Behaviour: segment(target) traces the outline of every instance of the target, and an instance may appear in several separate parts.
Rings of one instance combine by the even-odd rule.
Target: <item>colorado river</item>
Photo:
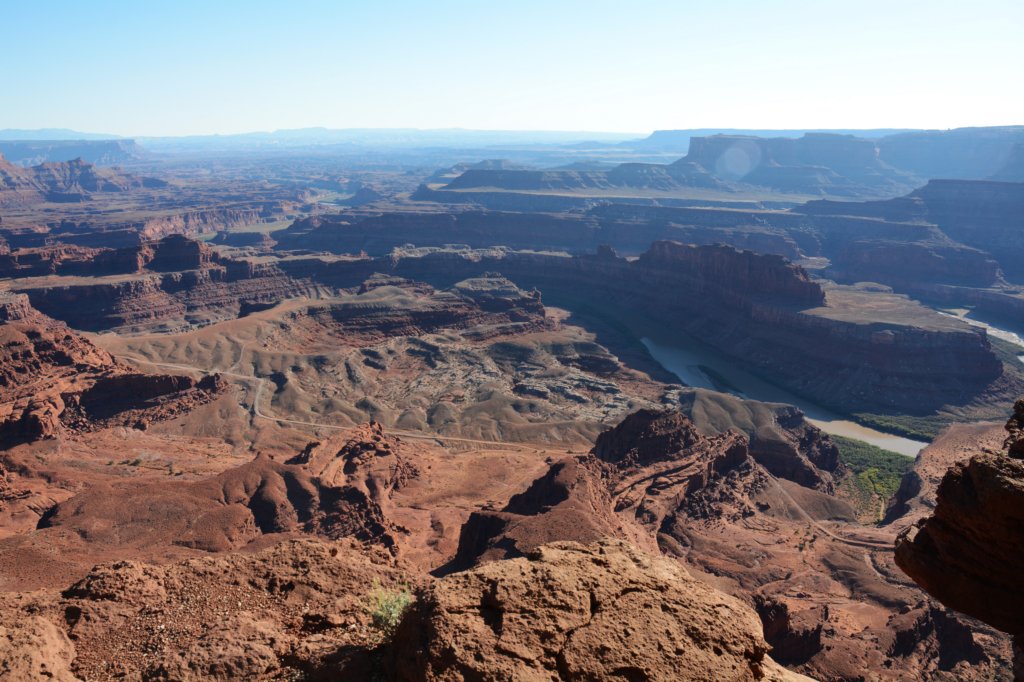
[[[984,328],[990,336],[1007,342],[1015,345],[1024,350],[1024,338],[1020,333],[996,326],[990,322],[982,319],[978,319],[973,311],[964,313],[964,312],[957,313],[940,310],[940,313],[956,317],[973,326],[977,327]],[[1018,359],[1024,364],[1024,354],[1019,354]]]
[[[810,422],[827,433],[856,439],[890,451],[912,457],[916,455],[927,443],[882,432],[856,423],[798,397],[739,368],[729,359],[695,343],[685,346],[660,343],[644,337],[642,342],[654,359],[688,386],[727,392],[740,397],[766,402],[786,403],[796,406],[804,412]]]

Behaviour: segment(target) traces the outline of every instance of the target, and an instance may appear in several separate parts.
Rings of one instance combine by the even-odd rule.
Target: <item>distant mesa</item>
[[[687,153],[692,150],[692,141],[699,138],[720,137],[752,137],[766,139],[793,139],[803,136],[850,136],[875,142],[880,160],[889,166],[916,177],[922,182],[928,179],[980,179],[1023,180],[1021,176],[1008,177],[1001,170],[1015,154],[1014,147],[1024,143],[1024,126],[995,126],[936,130],[878,129],[856,130],[760,130],[726,129],[660,130],[643,139],[624,142],[621,146],[648,152],[673,153]]]
[[[750,129],[728,128],[718,129],[707,128],[703,129],[657,130],[644,139],[626,141],[620,146],[641,150],[687,153],[692,138],[720,135],[737,136],[752,136],[762,138],[797,138],[809,133],[819,133],[839,135],[849,135],[869,139],[877,139],[890,135],[907,132],[916,132],[909,129]]]
[[[993,178],[1008,162],[1015,146],[1024,143],[1024,126],[962,128],[943,131],[916,131],[897,134],[880,139],[878,143],[881,159],[886,163],[924,179],[958,179],[979,180]]]
[[[0,153],[13,164],[25,167],[34,166],[45,163],[63,162],[79,159],[91,164],[102,166],[113,166],[145,158],[149,155],[138,143],[130,139],[88,140],[6,140],[0,130]]]
[[[671,164],[625,163],[606,170],[526,170],[483,168],[468,168],[445,186],[445,190],[464,190],[474,188],[491,188],[523,191],[597,189],[640,189],[666,191],[683,188],[702,188],[731,193],[759,188],[787,194],[846,197],[894,195],[911,190],[918,182],[914,175],[890,166],[880,159],[877,144],[871,140],[845,135],[809,133],[798,139],[727,135],[691,138],[687,156]]]
[[[166,187],[167,183],[162,180],[128,174],[116,169],[98,167],[79,158],[60,162],[48,162],[26,168],[14,165],[0,155],[0,205],[32,203],[42,201],[57,203],[74,203],[88,201],[93,194],[104,193],[125,192],[134,189],[148,189]]]
[[[1000,181],[1019,182],[1024,182],[1024,142],[1014,145],[1010,153],[1004,166],[998,172],[993,175],[991,179]]]
[[[684,157],[671,164],[625,163],[610,167],[595,162],[543,170],[490,165],[456,167],[427,179],[428,186],[442,184],[436,199],[443,200],[446,192],[568,192],[645,197],[650,191],[670,194],[698,190],[726,193],[773,193],[779,196],[819,196],[844,199],[893,197],[910,191],[933,178],[1021,180],[1022,176],[1020,145],[1024,144],[1024,126],[930,131],[813,131],[700,131],[659,131],[641,142],[622,143],[642,151],[663,153],[686,152]]]

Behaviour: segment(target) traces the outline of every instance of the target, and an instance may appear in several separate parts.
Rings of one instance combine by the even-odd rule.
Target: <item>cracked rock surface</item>
[[[650,556],[623,542],[607,540],[588,545],[568,541],[543,545],[523,558],[491,563],[446,578],[431,585],[398,630],[394,648],[398,680],[514,679],[519,680],[808,680],[779,666],[769,657],[760,622],[751,608],[691,577],[677,562]]]

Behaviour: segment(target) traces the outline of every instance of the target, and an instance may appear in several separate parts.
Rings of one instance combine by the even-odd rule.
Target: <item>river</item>
[[[688,386],[717,390],[753,400],[791,404],[801,409],[811,423],[827,433],[852,438],[913,458],[927,443],[910,439],[876,430],[846,419],[837,414],[777,387],[736,366],[733,360],[697,342],[683,344],[678,340],[671,344],[656,342],[649,338],[642,338],[642,342],[654,359]]]
[[[1024,330],[1015,331],[995,325],[995,320],[985,316],[978,317],[974,311],[961,311],[939,310],[941,314],[952,316],[962,320],[972,326],[984,328],[990,336],[1013,344],[1024,350],[1024,339],[1021,335]],[[1018,354],[1018,359],[1024,364],[1024,354]],[[1005,325],[1005,322],[1000,321],[997,323]]]

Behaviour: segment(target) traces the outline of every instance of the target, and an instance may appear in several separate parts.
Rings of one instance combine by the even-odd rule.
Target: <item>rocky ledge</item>
[[[756,613],[748,606],[692,578],[677,561],[650,556],[620,541],[604,541],[589,545],[567,542],[544,545],[520,559],[492,563],[440,580],[429,587],[398,630],[394,643],[397,679],[411,682],[460,679],[669,680],[808,680],[803,676],[783,669],[770,658]]]
[[[1002,453],[979,455],[951,467],[939,485],[934,513],[903,532],[896,541],[896,563],[915,581],[947,606],[977,618],[1013,636],[1015,645],[1015,679],[1024,679],[1024,592],[1020,588],[1020,566],[1024,558],[1022,531],[1024,527],[1024,399],[1016,403],[1013,414],[1006,427],[1009,434]]]

